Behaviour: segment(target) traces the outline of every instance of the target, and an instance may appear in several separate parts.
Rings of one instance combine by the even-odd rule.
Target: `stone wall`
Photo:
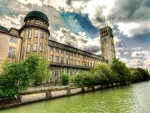
[[[68,96],[81,93],[85,93],[86,92],[98,90],[106,88],[113,87],[120,85],[121,84],[118,84],[114,83],[116,84],[111,85],[113,84],[110,85],[110,84],[107,86],[102,86],[100,85],[88,88],[89,87],[77,88],[69,88],[69,87],[64,89],[60,89],[56,91],[46,91],[42,93],[38,93],[28,94],[22,95],[18,98],[17,99],[13,98],[12,99],[0,98],[0,109],[2,109],[15,106],[17,105],[21,105],[27,103],[35,102],[38,101],[51,99],[59,97]]]

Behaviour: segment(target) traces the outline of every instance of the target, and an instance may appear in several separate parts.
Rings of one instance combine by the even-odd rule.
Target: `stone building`
[[[5,58],[8,58],[10,62],[20,62],[24,60],[31,54],[37,54],[42,57],[43,55],[50,63],[50,68],[52,71],[53,78],[52,76],[51,82],[55,84],[60,83],[60,77],[62,73],[67,73],[71,76],[78,72],[85,70],[89,70],[93,68],[97,65],[103,62],[106,63],[110,63],[112,59],[115,55],[115,51],[113,37],[112,29],[108,26],[103,28],[100,30],[101,40],[101,46],[102,56],[96,55],[64,44],[49,39],[50,33],[49,28],[48,30],[49,25],[48,18],[44,13],[37,11],[30,11],[26,16],[24,20],[24,25],[19,29],[11,28],[8,32],[8,29],[2,26],[0,26],[0,66]]]

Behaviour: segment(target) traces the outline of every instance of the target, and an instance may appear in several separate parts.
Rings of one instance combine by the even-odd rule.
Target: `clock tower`
[[[109,64],[110,64],[113,58],[114,56],[115,58],[115,49],[113,36],[112,29],[108,26],[105,27],[100,29],[100,36],[101,46],[101,50],[102,58],[103,56],[105,60],[108,60]]]

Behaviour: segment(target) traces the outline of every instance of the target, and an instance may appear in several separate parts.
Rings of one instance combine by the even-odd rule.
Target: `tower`
[[[101,29],[100,30],[100,34],[101,46],[101,50],[102,58],[103,56],[105,60],[108,60],[109,64],[110,64],[113,58],[114,56],[115,58],[115,49],[113,36],[112,29],[108,26],[105,27]]]
[[[21,60],[27,59],[28,55],[33,54],[37,54],[41,57],[43,56],[47,57],[48,55],[48,38],[50,35],[50,33],[48,29],[49,25],[48,21],[49,21],[47,16],[43,13],[39,11],[33,11],[29,12],[26,16],[24,20],[25,23],[19,31],[20,31],[20,36],[23,37],[22,49]]]

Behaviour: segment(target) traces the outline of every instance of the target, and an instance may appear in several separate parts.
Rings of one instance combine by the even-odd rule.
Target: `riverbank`
[[[23,94],[23,93],[17,98],[1,98],[0,101],[0,109],[2,109],[18,106],[25,104],[41,101],[48,100],[61,97],[74,95],[77,94],[84,93],[92,91],[100,90],[104,89],[109,88],[120,86],[120,84],[118,83],[115,83],[111,84],[106,85],[108,86],[99,85],[92,87],[89,88],[87,87],[80,88],[66,87],[64,89],[60,89],[54,90],[54,89],[50,91],[51,90],[39,91],[35,93],[36,92],[31,93],[33,92],[28,92],[27,94],[27,92]]]

